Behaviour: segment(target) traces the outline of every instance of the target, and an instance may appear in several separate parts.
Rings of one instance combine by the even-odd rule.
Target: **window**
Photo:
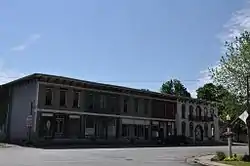
[[[48,88],[47,87],[46,92],[45,97],[46,95],[45,100],[45,105],[52,105],[52,101],[53,97],[52,89]]]
[[[135,99],[134,102],[135,112],[137,113],[139,109],[139,103],[138,99]]]
[[[104,95],[101,95],[100,98],[100,108],[105,108],[106,106],[106,99]]]
[[[185,136],[186,130],[186,123],[184,122],[182,122],[182,135]]]
[[[60,90],[60,106],[66,106],[66,95],[67,91],[65,90]]]
[[[73,107],[75,108],[79,108],[80,106],[80,92],[74,91],[73,102]]]
[[[189,107],[189,120],[193,120],[193,106],[191,104]]]
[[[204,133],[205,137],[208,137],[208,124],[206,122],[204,125]]]
[[[88,105],[88,109],[91,109],[89,110],[93,109],[94,105],[94,98],[93,94],[89,93],[87,97]]]
[[[134,135],[135,137],[139,137],[138,134],[138,130],[136,129],[138,129],[136,124],[135,126],[134,124]]]
[[[148,114],[149,106],[149,100],[144,100],[145,102],[144,101],[145,106],[144,109],[144,114]]]
[[[190,122],[189,127],[189,136],[192,137],[193,137],[193,131],[194,133],[193,128],[193,124],[194,123]]]
[[[144,129],[143,125],[139,125],[138,128],[138,137],[143,137],[144,135]]]
[[[215,128],[213,124],[211,124],[211,136],[214,137]]]
[[[207,108],[204,108],[204,115],[206,119],[208,117],[208,113]]]
[[[202,118],[201,113],[202,111],[200,107],[198,106],[197,105],[196,111],[196,115],[200,121]]]
[[[109,102],[111,106],[111,112],[115,112],[117,107],[117,100],[116,96],[112,96],[111,98],[110,96],[110,102]]]
[[[122,136],[126,137],[129,136],[129,126],[124,124],[122,124]]]
[[[185,119],[185,115],[186,111],[185,104],[182,104],[182,118]]]
[[[127,111],[128,107],[128,99],[124,99],[124,106],[123,110],[126,114],[128,110]]]

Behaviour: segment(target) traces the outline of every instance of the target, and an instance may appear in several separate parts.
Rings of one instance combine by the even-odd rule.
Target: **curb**
[[[211,159],[214,155],[215,154],[206,154],[208,155],[204,155],[197,157],[194,158],[193,162],[199,164],[203,166],[231,166],[231,165],[220,163],[213,161],[211,161]],[[199,159],[201,159],[201,158],[205,156],[210,156],[212,157],[208,159],[203,159],[203,161]]]

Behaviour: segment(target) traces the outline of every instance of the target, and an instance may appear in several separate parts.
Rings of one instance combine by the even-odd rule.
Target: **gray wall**
[[[29,114],[30,114],[31,106],[31,102],[36,100],[36,93],[37,89],[36,82],[29,82],[31,83],[27,83],[20,85],[15,85],[12,90],[12,98],[11,111],[10,130],[10,139],[13,140],[18,140],[27,139],[27,134],[28,130],[26,126],[26,119]]]

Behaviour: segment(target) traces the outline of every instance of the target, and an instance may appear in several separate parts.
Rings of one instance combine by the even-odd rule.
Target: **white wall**
[[[216,115],[218,115],[218,109],[210,105],[196,104],[188,102],[182,102],[178,101],[177,104],[176,124],[177,129],[177,133],[178,135],[182,135],[182,129],[181,131],[182,126],[183,125],[181,125],[183,121],[186,123],[186,129],[185,136],[189,137],[190,136],[189,127],[190,122],[188,117],[189,115],[189,106],[192,105],[193,107],[193,115],[196,116],[196,107],[199,106],[200,106],[202,110],[201,115],[203,116],[205,115],[204,108],[207,108],[208,114],[208,116],[211,116],[210,110],[213,109],[214,109]],[[193,138],[195,141],[195,135],[194,131],[196,126],[199,125],[201,125],[204,132],[204,124],[207,123],[208,125],[208,137],[205,137],[205,133],[203,133],[203,140],[207,140],[210,137],[212,137],[212,133],[211,124],[214,124],[215,128],[214,135],[215,133],[215,140],[219,140],[219,118],[214,117],[214,121],[206,122],[200,122],[192,121],[193,125]],[[186,111],[185,112],[185,119],[182,118],[182,104],[185,104]]]

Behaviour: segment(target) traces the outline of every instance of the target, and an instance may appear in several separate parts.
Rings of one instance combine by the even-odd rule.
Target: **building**
[[[6,132],[10,141],[24,140],[29,138],[38,141],[47,140],[78,139],[83,140],[87,139],[96,140],[115,140],[124,141],[136,139],[138,141],[150,141],[157,137],[166,137],[166,135],[174,135],[176,107],[177,101],[175,96],[170,96],[147,91],[97,83],[50,75],[40,74],[33,74],[6,84],[1,87],[1,96],[5,97],[0,101],[1,108],[8,114]]]
[[[185,102],[185,111],[191,104],[195,108],[199,105],[189,103],[196,100],[190,99],[181,100],[177,96],[163,94],[149,91],[104,84],[45,74],[33,74],[0,86],[0,94],[1,98],[0,103],[1,112],[5,112],[6,135],[10,141],[15,142],[28,139],[35,142],[50,141],[59,141],[66,140],[81,141],[120,142],[127,143],[131,142],[142,143],[150,142],[159,139],[165,139],[170,136],[180,134],[185,132],[180,129],[183,122],[188,126],[194,116],[190,119],[186,110],[184,119],[180,114],[180,110]],[[201,123],[201,133],[205,127],[204,114],[199,114],[198,119],[192,122],[194,127]],[[208,122],[209,128],[212,124],[218,126],[215,120],[210,118]],[[185,135],[187,136],[189,131],[186,126]],[[200,109],[206,109],[203,105]],[[215,126],[215,134],[217,131]]]
[[[183,135],[190,138],[195,142],[202,142],[210,140],[220,140],[218,110],[216,104],[211,102],[188,98],[179,98],[177,102],[177,109],[176,120],[177,134],[179,135]]]

